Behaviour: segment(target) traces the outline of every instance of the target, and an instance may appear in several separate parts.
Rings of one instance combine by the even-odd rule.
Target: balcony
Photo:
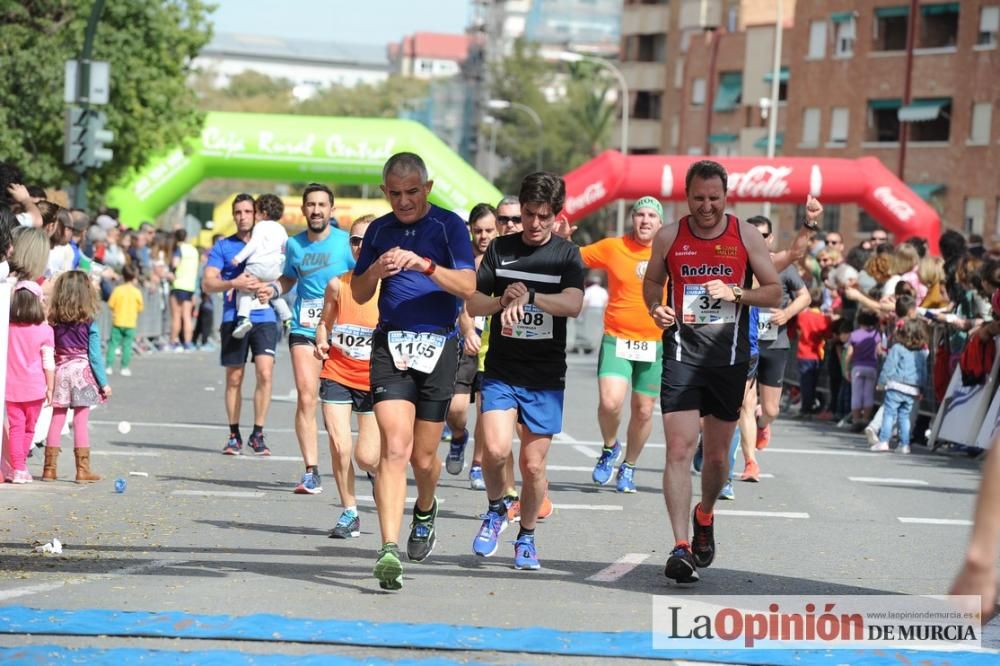
[[[641,4],[633,4],[622,7],[621,32],[622,36],[646,34],[664,33],[668,32],[670,16],[670,6],[666,4],[651,5]]]
[[[661,150],[662,122],[658,120],[642,120],[630,119],[628,145],[630,150],[645,150],[652,149]],[[616,149],[620,148],[621,127],[620,122],[616,122],[612,136],[612,146]]]
[[[631,91],[643,90],[654,91],[662,91],[666,89],[667,67],[664,63],[624,62],[619,66]]]
[[[722,0],[682,0],[681,10],[678,28],[681,30],[714,28],[723,25]]]

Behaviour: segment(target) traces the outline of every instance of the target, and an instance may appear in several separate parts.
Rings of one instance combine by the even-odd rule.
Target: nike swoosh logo
[[[326,268],[326,266],[319,266],[306,270],[300,270],[300,278],[304,279]]]
[[[518,261],[518,259],[514,259],[514,260],[505,261],[501,260],[501,265],[504,266],[509,264],[514,263]]]

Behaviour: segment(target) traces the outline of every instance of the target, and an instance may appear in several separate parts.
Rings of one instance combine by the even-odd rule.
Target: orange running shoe
[[[752,460],[747,462],[744,471],[741,476],[741,480],[747,482],[759,482],[760,478],[760,471],[758,463]]]
[[[769,444],[771,436],[771,427],[770,424],[763,428],[759,427],[757,428],[756,443],[756,450],[764,450]]]
[[[552,502],[547,493],[546,493],[544,497],[539,511],[538,520],[544,520],[550,517],[554,512],[554,507]]]

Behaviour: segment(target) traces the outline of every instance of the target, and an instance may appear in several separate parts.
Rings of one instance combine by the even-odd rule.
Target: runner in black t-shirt
[[[576,317],[582,308],[584,268],[577,246],[551,233],[565,200],[565,184],[560,177],[542,171],[526,176],[520,191],[522,233],[497,238],[489,247],[477,272],[477,291],[466,304],[470,315],[491,315],[489,347],[481,392],[486,448],[483,469],[489,501],[488,512],[472,547],[479,556],[492,556],[497,549],[499,535],[507,527],[503,462],[511,451],[515,422],[524,424],[519,460],[522,477],[520,533],[515,543],[515,569],[539,569],[533,530],[546,489],[545,463],[552,436],[561,431],[566,368],[565,353],[566,317]]]

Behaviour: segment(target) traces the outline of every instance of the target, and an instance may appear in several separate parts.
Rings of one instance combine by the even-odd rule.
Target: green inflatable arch
[[[106,194],[107,206],[119,208],[121,221],[132,227],[153,219],[182,197],[201,181],[210,178],[237,178],[257,180],[377,185],[381,183],[383,164],[392,154],[402,151],[415,152],[424,158],[434,183],[430,198],[433,203],[455,211],[464,218],[477,202],[496,203],[502,195],[497,189],[423,125],[410,120],[331,117],[212,112],[207,114],[201,136],[190,141],[186,151],[179,147],[151,162]]]

